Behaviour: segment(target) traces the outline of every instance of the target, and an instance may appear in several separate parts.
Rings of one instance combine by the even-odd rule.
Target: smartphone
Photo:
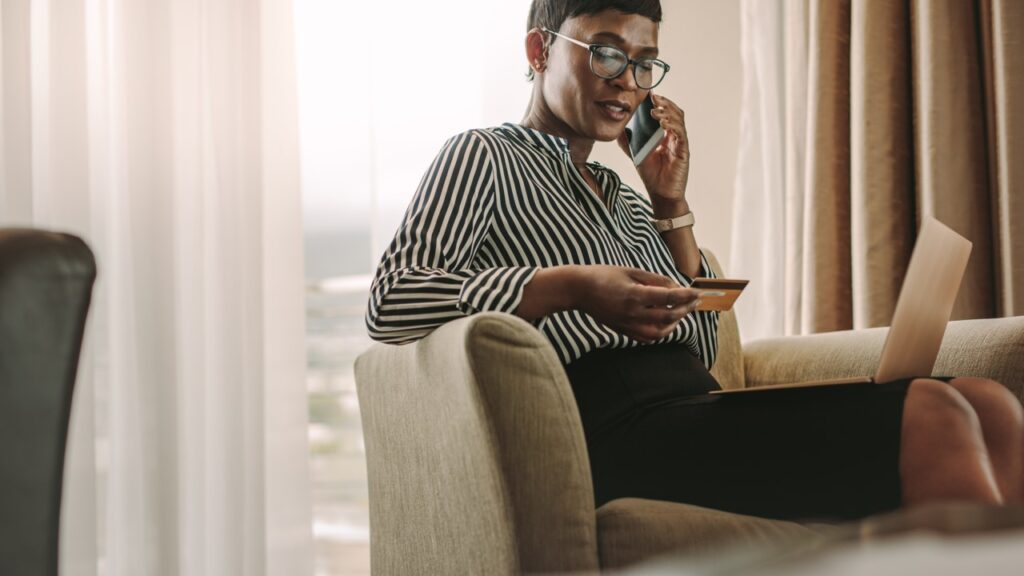
[[[696,310],[703,311],[726,311],[731,309],[733,305],[749,282],[749,280],[709,278],[695,278],[690,287],[699,290],[701,303]]]
[[[651,93],[641,102],[627,126],[626,131],[630,150],[634,165],[639,165],[660,142],[665,136],[665,131],[660,127],[660,122],[651,116],[654,105]]]

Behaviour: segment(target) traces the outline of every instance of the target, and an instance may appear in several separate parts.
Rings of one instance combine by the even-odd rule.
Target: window
[[[531,89],[525,78],[524,36],[529,0],[481,3],[477,0],[395,1],[384,3],[344,3],[333,0],[295,0],[295,16],[306,250],[307,296],[308,383],[317,574],[369,574],[368,502],[364,448],[352,367],[356,357],[370,345],[363,321],[367,293],[377,261],[391,238],[422,175],[446,139],[462,130],[522,119]]]

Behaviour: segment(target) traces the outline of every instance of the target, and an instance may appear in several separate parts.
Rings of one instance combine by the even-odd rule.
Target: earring
[[[546,67],[544,63],[540,60],[536,60],[538,61],[535,61],[535,70],[538,72],[542,72],[544,71]]]

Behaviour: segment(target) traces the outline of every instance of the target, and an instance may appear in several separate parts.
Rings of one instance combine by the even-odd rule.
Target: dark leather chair
[[[83,241],[71,235],[27,229],[0,229],[0,575],[55,576],[58,572],[58,544],[64,455],[75,377],[96,268],[92,253]]]

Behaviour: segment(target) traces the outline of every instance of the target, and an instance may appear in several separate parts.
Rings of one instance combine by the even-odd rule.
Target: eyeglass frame
[[[660,84],[671,69],[670,65],[662,60],[655,58],[647,58],[631,59],[625,51],[615,46],[607,44],[589,44],[546,28],[541,28],[542,31],[564,39],[572,43],[585,48],[590,52],[590,58],[589,65],[592,73],[597,77],[608,80],[612,80],[622,76],[631,65],[634,80],[639,88],[645,90],[651,90]],[[619,73],[613,76],[603,76],[594,70],[593,59],[597,48],[609,48],[617,51],[623,55],[626,60],[626,64]],[[637,64],[643,61],[657,62],[665,68],[662,76],[656,83],[649,87],[641,87],[639,79],[637,77]]]

